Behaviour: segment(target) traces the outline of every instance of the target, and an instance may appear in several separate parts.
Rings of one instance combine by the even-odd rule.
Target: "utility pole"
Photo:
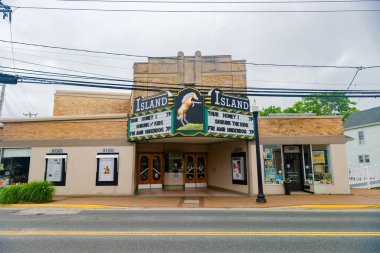
[[[31,113],[29,110],[29,113],[23,113],[24,116],[27,117],[31,118],[32,116],[35,117],[39,114],[37,113]]]
[[[9,22],[11,22],[12,14],[12,10],[10,6],[3,4],[1,0],[0,1],[0,13],[3,13],[3,19],[7,19],[8,17]],[[7,81],[3,82],[1,80],[1,78],[4,76],[0,76],[0,83],[2,83],[2,86],[0,98],[0,117],[1,119],[3,108],[5,94],[6,82]]]
[[[6,74],[4,74],[0,72],[0,84],[2,84],[2,86],[0,98],[0,119],[2,115],[4,101],[5,95],[5,90],[6,84],[10,84],[14,85],[17,84],[17,76],[10,75]]]

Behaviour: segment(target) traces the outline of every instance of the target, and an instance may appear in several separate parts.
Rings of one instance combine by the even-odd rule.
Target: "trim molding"
[[[40,140],[6,140],[0,141],[0,148],[25,147],[55,147],[59,146],[70,147],[78,147],[101,146],[133,146],[133,143],[128,142],[126,138],[117,138],[113,139],[48,139],[44,140],[38,139]]]

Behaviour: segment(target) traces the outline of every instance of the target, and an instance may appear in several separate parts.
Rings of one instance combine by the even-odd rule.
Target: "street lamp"
[[[255,102],[254,104],[251,108],[254,118],[254,129],[255,141],[256,151],[257,171],[258,190],[258,194],[256,200],[257,203],[266,203],[266,199],[263,190],[262,176],[261,161],[260,147],[259,138],[258,117],[259,111],[259,107],[258,107]]]

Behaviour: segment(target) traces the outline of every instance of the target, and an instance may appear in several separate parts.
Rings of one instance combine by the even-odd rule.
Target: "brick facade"
[[[116,93],[106,93],[84,92],[79,92],[57,91],[54,98],[54,105],[53,116],[58,116],[91,115],[106,114],[110,114],[129,113],[131,108],[130,94]]]

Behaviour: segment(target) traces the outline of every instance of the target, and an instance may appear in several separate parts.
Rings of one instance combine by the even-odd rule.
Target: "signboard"
[[[208,110],[208,132],[210,133],[230,135],[254,135],[253,117],[246,115],[239,114],[235,113],[229,113],[221,111],[212,110]]]
[[[48,157],[47,162],[46,181],[53,182],[60,182],[62,181],[62,177],[63,159],[61,158],[49,158]]]
[[[148,138],[149,136],[168,133],[171,133],[171,129],[172,111],[162,111],[164,112],[153,113],[148,115],[144,115],[132,118],[129,121],[129,138],[136,138],[143,137]]]
[[[206,95],[202,95],[201,91],[191,87],[180,90],[177,95],[173,96],[167,91],[151,97],[145,98],[137,97],[134,103],[134,112],[130,116],[128,130],[128,140],[135,141],[147,140],[166,137],[187,136],[205,136],[227,138],[250,139],[254,139],[254,130],[253,117],[250,111],[250,106],[249,99],[244,96],[224,95],[220,89],[213,89]]]
[[[169,95],[171,96],[170,92],[166,91],[159,93],[158,95],[146,98],[138,97],[134,100],[134,104],[133,111],[134,113],[138,113],[142,112],[149,111],[167,106],[168,106],[169,102]]]
[[[213,89],[208,94],[211,99],[211,105],[212,105],[225,108],[233,109],[248,112],[250,111],[250,105],[248,97],[242,96],[241,97],[224,95],[221,90],[217,89]]]
[[[102,157],[104,158],[99,158],[99,162],[98,179],[99,182],[109,182],[114,181],[114,170],[115,172],[114,163],[114,158],[110,158]]]
[[[324,151],[313,151],[312,153],[312,157],[313,163],[319,163],[324,164],[325,162]]]

